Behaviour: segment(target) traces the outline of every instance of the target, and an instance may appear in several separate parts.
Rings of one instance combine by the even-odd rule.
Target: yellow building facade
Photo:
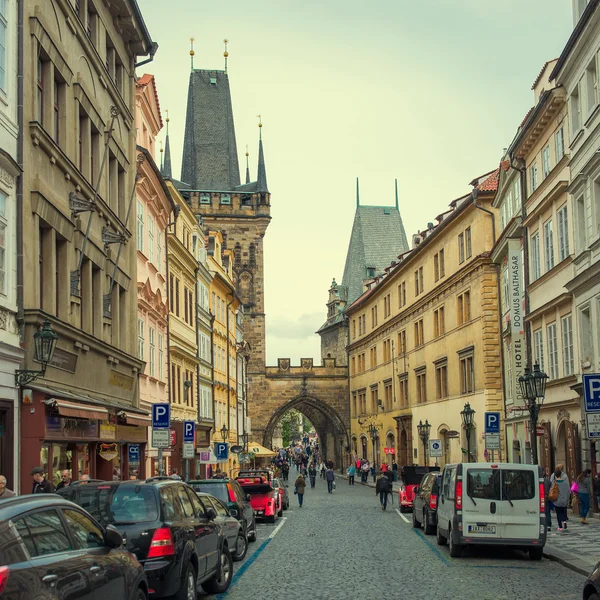
[[[367,291],[347,309],[349,336],[351,451],[360,458],[390,463],[395,454],[399,466],[426,463],[425,451],[418,434],[418,422],[431,424],[429,438],[442,440],[443,456],[428,461],[431,465],[467,460],[467,446],[471,451],[471,460],[484,460],[486,456],[482,432],[485,411],[502,411],[503,406],[496,269],[488,256],[495,239],[491,204],[499,177],[497,170],[473,181],[473,192],[452,202],[449,211],[442,214],[421,233],[413,236],[412,249],[400,256],[397,262],[386,269],[384,275],[369,282]],[[470,445],[460,415],[467,402],[475,411],[474,426],[470,431]]]

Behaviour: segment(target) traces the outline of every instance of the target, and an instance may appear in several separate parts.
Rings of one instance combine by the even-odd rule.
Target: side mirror
[[[233,508],[229,510],[231,516],[236,517],[240,516],[239,515],[238,510]]]
[[[105,533],[105,543],[108,547],[115,548],[120,548],[123,544],[123,538],[121,534],[113,525],[109,524],[106,528]]]
[[[215,519],[217,515],[214,509],[212,508],[208,508],[205,514],[206,518],[210,520],[214,520]]]

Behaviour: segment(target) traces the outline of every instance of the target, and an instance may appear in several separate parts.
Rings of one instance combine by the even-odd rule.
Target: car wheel
[[[173,598],[176,600],[196,600],[197,595],[196,584],[196,571],[194,567],[191,563],[188,563],[185,569],[180,588]]]
[[[210,594],[217,594],[224,593],[229,588],[233,574],[233,564],[232,557],[226,545],[222,550],[220,558],[220,562],[218,572],[209,580],[202,584],[203,589]],[[193,600],[197,600],[195,596]]]
[[[454,542],[452,532],[450,529],[448,536],[448,540],[449,552],[451,557],[456,558],[460,557],[462,552],[462,546]]]
[[[412,524],[413,528],[420,528],[421,525],[417,519],[416,513],[417,512],[413,510],[412,517]]]
[[[400,505],[400,511],[401,513],[405,513],[406,511],[405,507],[402,505]]]
[[[240,531],[237,538],[235,552],[233,556],[233,560],[237,562],[243,560],[246,555],[248,547],[248,543],[247,538],[242,531]]]
[[[148,597],[146,593],[142,588],[138,588],[137,592],[133,597],[134,600],[148,600]]]
[[[248,541],[251,542],[255,542],[257,538],[256,526],[256,522],[254,520],[252,526],[252,530],[248,535]]]
[[[436,529],[436,538],[437,544],[441,546],[446,545],[447,541],[446,537],[442,535],[438,524],[437,528]]]
[[[430,517],[428,511],[424,511],[424,530],[425,534],[430,535],[434,534],[435,532],[434,527],[431,523],[430,521]]]
[[[539,561],[542,559],[543,555],[543,548],[539,547],[535,547],[537,548],[530,548],[528,552],[530,560],[535,561]],[[588,600],[593,600],[593,596],[589,596]]]
[[[589,596],[588,596],[587,600],[600,600],[600,595],[594,593]]]

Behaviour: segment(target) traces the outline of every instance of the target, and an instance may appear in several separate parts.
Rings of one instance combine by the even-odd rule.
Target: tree
[[[300,435],[300,425],[302,422],[303,415],[295,409],[290,409],[285,413],[281,419],[283,446],[287,448],[294,439],[294,438]]]

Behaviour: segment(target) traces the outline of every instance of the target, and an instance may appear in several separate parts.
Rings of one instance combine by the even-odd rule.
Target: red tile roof
[[[505,161],[501,161],[500,166],[504,172],[508,172],[510,168],[511,164],[510,165],[510,160],[503,160]]]
[[[557,61],[559,59],[555,59],[545,62],[541,70],[533,83],[532,87],[530,88],[533,90],[540,80],[546,68],[549,64]]]
[[[498,168],[488,177],[484,181],[475,187],[480,191],[487,192],[494,192],[498,190],[499,176],[500,168]]]
[[[146,73],[136,81],[136,86],[141,88],[146,86],[152,83],[156,102],[158,109],[159,116],[160,122],[160,127],[162,130],[163,124],[162,114],[161,112],[159,99],[154,75]]]
[[[519,130],[522,129],[535,107],[531,107],[526,114],[521,123],[519,126]]]

